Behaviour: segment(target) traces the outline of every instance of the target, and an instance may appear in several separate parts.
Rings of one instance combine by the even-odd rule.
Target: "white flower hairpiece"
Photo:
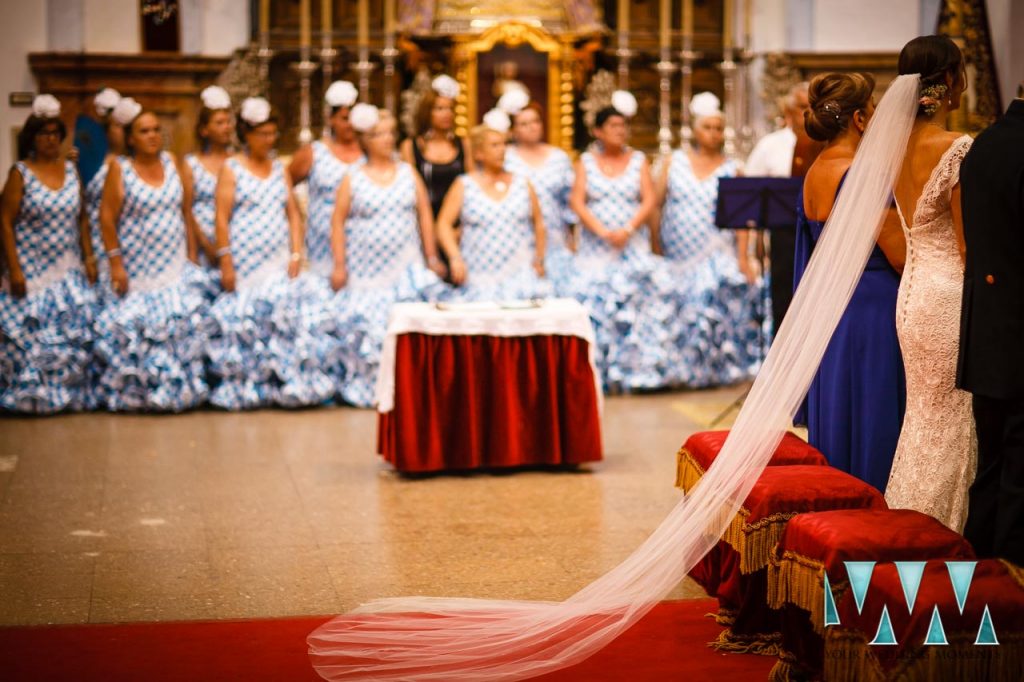
[[[231,101],[229,93],[223,88],[214,84],[205,88],[200,94],[200,98],[205,108],[212,110],[231,109]]]
[[[112,88],[106,87],[99,92],[94,98],[94,107],[97,113],[101,116],[108,116],[122,98],[119,92]]]
[[[134,98],[128,97],[122,97],[112,110],[110,115],[113,120],[120,125],[125,126],[131,124],[135,119],[143,110],[142,106]]]
[[[718,97],[712,93],[707,91],[696,94],[692,98],[689,107],[691,113],[695,120],[707,117],[715,116],[722,117],[723,113],[720,107],[720,101]]]
[[[242,103],[239,115],[241,119],[251,126],[255,127],[269,120],[271,112],[271,105],[265,98],[259,97],[250,97],[245,99]]]
[[[616,90],[611,97],[611,106],[619,113],[627,118],[631,118],[637,113],[638,105],[637,101],[634,95],[629,92],[622,90]]]
[[[373,105],[365,103],[359,103],[352,107],[349,116],[349,121],[356,131],[362,133],[366,133],[372,130],[380,120],[380,113],[377,107]]]
[[[60,102],[53,96],[49,94],[40,94],[35,97],[32,103],[32,114],[37,117],[42,118],[56,118],[60,115],[61,109]]]
[[[443,97],[450,99],[455,99],[458,95],[460,91],[460,87],[457,81],[453,78],[445,74],[441,74],[433,79],[431,86],[435,93]]]
[[[496,107],[510,116],[514,115],[522,111],[530,103],[530,98],[529,94],[525,89],[519,88],[514,88],[509,90],[499,98]]]
[[[348,81],[334,81],[328,88],[325,93],[324,98],[327,104],[332,107],[350,107],[355,103],[358,98],[358,91],[352,83]]]
[[[482,121],[483,125],[490,129],[503,134],[507,133],[511,126],[511,121],[509,115],[501,109],[496,108],[489,111],[483,116]]]

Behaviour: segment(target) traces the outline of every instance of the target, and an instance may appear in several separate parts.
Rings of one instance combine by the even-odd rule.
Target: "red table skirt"
[[[446,336],[411,333],[398,336],[396,348],[394,410],[378,415],[378,452],[400,472],[424,472],[501,467],[578,464],[602,459],[598,395],[586,340],[573,336]]]

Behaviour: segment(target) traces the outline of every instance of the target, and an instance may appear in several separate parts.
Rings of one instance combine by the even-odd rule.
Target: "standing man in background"
[[[808,83],[802,82],[792,87],[780,104],[786,126],[763,137],[754,148],[748,158],[743,174],[748,177],[803,177],[822,148],[822,144],[810,139],[804,128],[804,115],[808,108]],[[771,232],[769,244],[773,325],[773,336],[778,330],[792,298],[794,273],[793,268],[795,244],[795,229],[777,230]],[[740,253],[740,269],[751,282],[757,275],[750,253]],[[758,243],[754,248],[763,248]]]

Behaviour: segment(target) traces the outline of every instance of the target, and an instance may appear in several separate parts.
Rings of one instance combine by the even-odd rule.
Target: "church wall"
[[[124,53],[138,52],[141,48],[139,12],[139,3],[135,0],[83,0],[84,8],[85,28],[84,47],[86,52]]]
[[[21,126],[30,112],[30,108],[9,106],[8,94],[12,92],[35,92],[36,84],[28,65],[27,56],[28,52],[48,49],[47,34],[47,17],[46,2],[19,2],[15,9],[6,11],[0,25],[0,69],[0,133],[0,166],[5,181],[8,167],[15,161],[14,131]]]
[[[987,5],[997,76],[999,81],[1002,101],[1004,109],[1016,95],[1018,84],[1024,80],[1024,42],[1021,38],[1024,34],[1024,4],[1017,0],[988,0]]]
[[[814,9],[813,51],[824,52],[864,52],[899,51],[906,42],[919,35],[921,10],[917,1],[861,0],[855,3],[815,0]]]

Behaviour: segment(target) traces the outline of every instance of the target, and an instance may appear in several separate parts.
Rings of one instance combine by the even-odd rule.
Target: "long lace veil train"
[[[692,491],[682,499],[650,537],[617,567],[561,603],[414,597],[377,600],[330,621],[309,635],[310,656],[317,672],[327,680],[522,680],[584,660],[630,626],[677,585],[717,541],[770,458],[807,391],[829,341],[849,301],[876,240],[902,160],[917,109],[919,76],[899,76],[891,85],[875,111],[839,197],[777,337],[719,456]]]

